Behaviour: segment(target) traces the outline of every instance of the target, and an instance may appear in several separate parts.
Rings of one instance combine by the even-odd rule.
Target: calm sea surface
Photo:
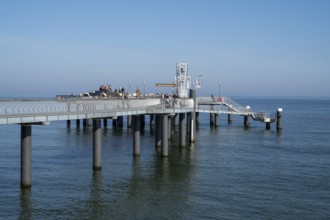
[[[250,120],[251,127],[244,130],[242,117],[234,115],[232,124],[228,125],[226,115],[220,115],[220,127],[209,126],[209,115],[201,114],[196,136],[196,143],[184,148],[179,148],[178,129],[170,143],[168,158],[162,158],[154,146],[154,131],[147,126],[141,138],[141,155],[137,158],[132,156],[132,131],[126,128],[112,128],[110,120],[107,128],[102,128],[102,172],[92,172],[92,128],[76,128],[75,122],[71,122],[71,128],[67,128],[65,121],[52,123],[48,126],[33,126],[32,151],[32,188],[28,190],[20,190],[20,129],[19,125],[0,126],[0,219],[330,219],[330,100],[258,99],[235,99],[239,103],[250,106],[255,110],[275,111],[279,107],[283,107],[283,132],[277,133],[273,123],[270,131],[265,129],[265,124]]]

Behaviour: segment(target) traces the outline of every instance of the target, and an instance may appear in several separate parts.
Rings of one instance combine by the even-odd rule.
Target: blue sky
[[[146,92],[156,92],[154,84],[158,82],[173,82],[175,75],[175,66],[177,62],[187,62],[189,66],[189,73],[194,79],[201,73],[203,77],[203,88],[197,91],[199,95],[218,94],[218,82],[221,81],[221,96],[293,96],[330,97],[330,0],[189,0],[163,1],[147,0],[131,1],[127,0],[107,1],[60,0],[48,1],[12,1],[0,1],[0,96],[53,96],[60,94],[83,92],[98,88],[100,84],[110,83],[113,87],[128,86],[128,80],[132,81],[131,88],[146,81]]]

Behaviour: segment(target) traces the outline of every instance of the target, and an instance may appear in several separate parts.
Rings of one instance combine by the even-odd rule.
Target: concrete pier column
[[[150,128],[155,125],[155,117],[152,113],[150,116]]]
[[[67,126],[68,128],[71,127],[71,120],[67,120]]]
[[[190,132],[189,138],[191,143],[194,143],[195,141],[196,125],[196,106],[197,102],[196,97],[196,91],[192,89],[190,89],[190,92],[189,97],[193,99],[194,103],[193,110],[191,114],[191,122],[190,127],[191,125]]]
[[[88,118],[87,121],[87,125],[88,127],[92,127],[93,125],[93,119],[92,118]]]
[[[179,118],[178,114],[179,115],[180,114],[176,113],[175,114],[173,118],[173,129],[174,127],[173,133],[174,131],[176,126],[178,126]]]
[[[186,128],[188,129],[186,129],[187,131],[188,136],[190,134],[191,126],[191,113],[187,113],[187,124]]]
[[[265,120],[266,130],[270,130],[271,126],[271,124],[270,119],[267,119]]]
[[[133,155],[135,156],[140,155],[140,129],[141,127],[140,122],[141,124],[141,119],[140,115],[135,115],[133,116],[134,124],[133,122],[134,126],[133,143]]]
[[[210,124],[211,126],[214,125],[214,113],[210,113]]]
[[[232,115],[230,114],[228,114],[228,124],[232,123]]]
[[[77,119],[76,122],[76,127],[80,127],[80,119]]]
[[[281,108],[280,107],[277,111],[277,116],[276,129],[278,130],[282,130],[282,115],[283,109]]]
[[[117,126],[122,127],[123,127],[123,116],[118,116],[117,119]]]
[[[104,117],[103,122],[104,127],[107,127],[108,123],[108,121],[106,117],[105,119]]]
[[[171,139],[172,131],[172,117],[170,114],[168,117],[168,139],[170,140]]]
[[[180,146],[182,147],[186,146],[186,135],[185,120],[185,113],[180,113],[179,116],[179,122],[180,138]]]
[[[101,170],[102,167],[101,162],[102,151],[101,138],[101,119],[93,119],[93,170]]]
[[[83,119],[83,127],[86,127],[87,125],[87,119]]]
[[[162,123],[161,140],[161,156],[165,156],[164,157],[168,156],[168,115],[164,114],[166,115],[162,115]]]
[[[219,125],[219,114],[218,113],[214,113],[214,125],[217,126]]]
[[[128,115],[127,118],[127,127],[130,128],[131,128],[133,123],[132,122],[132,115]]]
[[[196,112],[196,124],[199,124],[200,123],[199,116],[199,112]]]
[[[112,118],[112,126],[115,127],[118,125],[117,120],[117,118]]]
[[[248,117],[246,114],[244,117],[244,127],[247,128],[249,127],[249,122]]]
[[[161,147],[161,143],[162,129],[162,119],[160,115],[156,115],[155,119],[156,117],[155,123],[156,123],[155,127],[156,125],[155,143],[156,148],[157,147]]]
[[[87,125],[88,127],[92,127],[93,125],[93,119],[87,119]]]
[[[176,124],[176,115],[175,115],[170,118],[172,118],[171,127],[171,136],[174,135],[175,128]]]
[[[22,124],[21,127],[21,187],[31,187],[31,141],[32,129],[30,124]]]
[[[140,127],[142,131],[145,129],[145,115],[140,115]]]

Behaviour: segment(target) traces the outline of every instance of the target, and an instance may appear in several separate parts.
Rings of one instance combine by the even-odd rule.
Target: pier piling
[[[218,113],[214,113],[214,125],[217,126],[219,125],[219,114]]]
[[[101,158],[102,154],[101,152],[102,148],[101,143],[101,119],[93,119],[93,170],[101,170],[102,167],[101,162]]]
[[[281,108],[280,107],[277,111],[277,116],[276,129],[279,130],[277,131],[282,130],[282,113],[283,109]]]
[[[166,157],[168,156],[168,115],[164,114],[163,116],[162,114],[162,125],[161,138],[161,156]]]
[[[180,113],[179,116],[179,122],[180,138],[180,146],[182,147],[186,146],[186,135],[185,120],[185,113]]]
[[[32,129],[30,124],[22,124],[21,127],[21,187],[31,187],[31,139]]]
[[[162,120],[160,115],[156,115],[155,118],[156,129],[155,140],[155,146],[157,147],[161,147],[161,143],[162,131]]]
[[[249,122],[248,117],[246,114],[244,117],[244,127],[247,128],[249,127]]]
[[[214,113],[210,113],[210,126],[213,126],[214,124]]]
[[[77,128],[80,127],[80,119],[77,119],[76,122],[76,126]]]
[[[200,122],[199,116],[199,112],[196,112],[196,124],[197,126]]]
[[[266,125],[266,130],[270,130],[271,128],[271,124],[270,119],[266,119],[265,123]]]
[[[232,115],[230,114],[228,114],[228,124],[231,124],[232,122]]]
[[[133,117],[134,123],[133,121],[134,126],[133,143],[133,155],[136,156],[140,155],[140,131],[141,127],[140,122],[141,124],[141,119],[140,115],[134,115]]]
[[[149,120],[150,126],[151,129],[155,124],[155,117],[152,113],[150,116],[150,122]]]
[[[133,123],[132,122],[132,115],[128,115],[127,118],[127,127],[130,128],[131,128]]]
[[[168,117],[168,138],[170,141],[172,134],[172,124],[173,120],[172,122],[172,117],[170,114]]]
[[[197,103],[196,98],[196,91],[192,89],[190,89],[190,92],[189,97],[193,99],[194,105],[193,103],[193,108],[192,113],[190,113],[191,116],[190,121],[191,119],[190,127],[191,125],[190,132],[190,136],[189,134],[190,140],[190,142],[193,143],[195,142],[196,123],[196,101]]]

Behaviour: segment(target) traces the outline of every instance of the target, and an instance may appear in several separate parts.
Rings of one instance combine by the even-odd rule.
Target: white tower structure
[[[188,75],[188,64],[186,63],[177,63],[176,68],[176,88],[178,96],[183,98],[189,96],[188,90],[191,86],[191,79]]]

